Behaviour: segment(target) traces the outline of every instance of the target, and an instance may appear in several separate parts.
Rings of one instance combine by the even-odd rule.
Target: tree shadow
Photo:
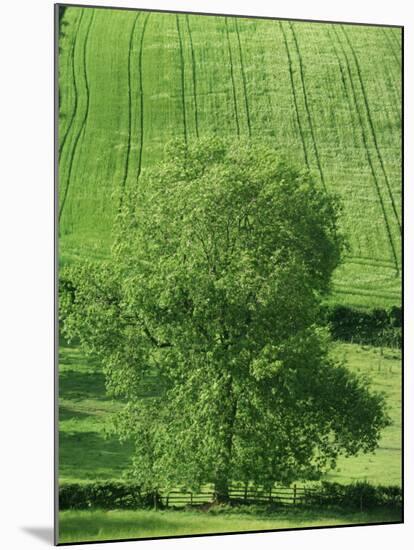
[[[86,432],[61,432],[59,436],[60,451],[59,452],[60,474],[63,478],[67,477],[71,478],[74,474],[78,479],[90,480],[102,479],[109,479],[113,477],[121,477],[125,469],[129,466],[133,449],[132,443],[125,443],[121,444],[115,436],[106,438],[102,435],[95,432],[88,431]]]
[[[70,420],[86,420],[91,418],[91,417],[90,413],[81,412],[62,405],[59,408],[59,419],[58,417],[59,422]]]
[[[106,394],[104,373],[94,372],[84,372],[76,370],[67,370],[59,374],[59,394],[66,399],[92,399],[107,400],[109,399]]]

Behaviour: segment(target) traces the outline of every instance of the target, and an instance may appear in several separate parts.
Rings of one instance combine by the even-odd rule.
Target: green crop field
[[[401,304],[401,29],[178,14],[170,14],[68,7],[61,20],[59,67],[59,224],[61,265],[82,258],[105,259],[109,254],[113,223],[126,189],[138,185],[142,171],[163,157],[164,143],[176,136],[188,140],[209,134],[266,138],[285,156],[310,169],[328,191],[337,191],[343,202],[342,225],[349,242],[346,260],[335,274],[332,301],[364,307],[387,307]]]
[[[116,412],[123,405],[108,398],[105,393],[104,378],[101,367],[96,363],[85,358],[76,347],[62,346],[60,364],[60,454],[59,478],[61,483],[100,480],[121,479],[124,470],[128,467],[132,449],[128,444],[121,445],[114,436],[105,436],[111,421],[112,413]],[[393,424],[384,430],[379,449],[373,454],[340,459],[337,469],[327,476],[327,480],[345,483],[359,480],[382,484],[401,484],[401,355],[399,351],[385,349],[382,356],[378,348],[366,347],[350,344],[337,344],[335,352],[339,358],[345,358],[351,370],[371,379],[373,389],[386,393],[389,411]]]

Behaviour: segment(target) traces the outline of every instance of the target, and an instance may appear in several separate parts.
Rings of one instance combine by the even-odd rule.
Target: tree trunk
[[[221,453],[219,458],[220,466],[216,473],[216,478],[214,483],[215,493],[215,501],[218,503],[228,503],[230,499],[229,492],[229,486],[230,464],[231,460],[233,443],[234,427],[237,409],[237,399],[233,392],[233,381],[230,375],[225,383],[224,390],[224,395],[225,401],[228,405],[223,423],[225,427],[224,439],[222,445]]]
[[[215,501],[218,503],[228,503],[230,499],[229,496],[229,489],[228,482],[227,478],[222,477],[224,478],[220,479],[217,479],[215,483]]]

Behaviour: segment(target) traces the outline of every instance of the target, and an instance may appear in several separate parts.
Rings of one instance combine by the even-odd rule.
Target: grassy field
[[[59,122],[59,206],[60,260],[62,264],[84,257],[102,259],[108,255],[111,242],[111,228],[126,188],[139,184],[140,172],[162,158],[165,141],[176,136],[189,140],[205,134],[263,137],[295,162],[308,167],[326,188],[338,192],[344,203],[342,225],[351,245],[346,262],[335,274],[333,301],[365,307],[387,307],[401,302],[401,29],[383,28],[190,15],[181,15],[69,7],[62,18],[59,63],[60,109]]]
[[[391,484],[401,485],[402,475],[401,467],[402,445],[402,392],[402,370],[401,351],[385,349],[382,356],[380,349],[372,347],[361,347],[354,344],[337,344],[337,356],[346,358],[350,369],[358,373],[367,375],[371,380],[372,388],[385,393],[388,406],[388,410],[392,420],[392,425],[384,430],[379,447],[374,454],[340,459],[336,469],[326,476],[326,480],[347,483],[359,480],[363,480],[384,485]]]
[[[115,437],[105,438],[105,433],[112,414],[122,406],[105,395],[104,378],[100,366],[92,361],[87,361],[76,347],[62,346],[60,368],[60,477],[61,482],[121,479],[123,470],[127,467],[132,449],[128,444],[121,445]],[[327,475],[327,480],[347,483],[357,480],[364,480],[381,484],[401,484],[401,355],[399,351],[384,349],[382,357],[378,348],[366,348],[350,344],[337,344],[336,354],[347,359],[350,369],[370,377],[372,381],[372,387],[385,392],[393,425],[384,431],[380,446],[375,454],[341,459],[336,470]]]
[[[105,392],[104,376],[99,365],[83,356],[78,347],[65,347],[60,348],[59,397],[59,434],[60,443],[59,466],[59,478],[61,482],[120,479],[123,471],[128,465],[132,447],[128,445],[121,445],[116,437],[107,437],[106,432],[112,414],[120,409],[120,404],[108,398]]]
[[[399,512],[380,511],[358,512],[311,511],[299,510],[283,510],[268,514],[260,515],[237,513],[216,514],[187,511],[130,511],[69,511],[61,512],[59,516],[60,528],[59,543],[69,542],[106,540],[129,538],[141,538],[218,533],[283,529],[292,529],[304,527],[309,527],[375,523],[400,522],[402,517]]]

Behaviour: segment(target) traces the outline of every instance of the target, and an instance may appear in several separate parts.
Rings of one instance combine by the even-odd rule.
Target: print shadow
[[[39,527],[22,527],[21,530],[31,536],[49,544],[50,545],[54,545],[54,531],[53,527]]]

